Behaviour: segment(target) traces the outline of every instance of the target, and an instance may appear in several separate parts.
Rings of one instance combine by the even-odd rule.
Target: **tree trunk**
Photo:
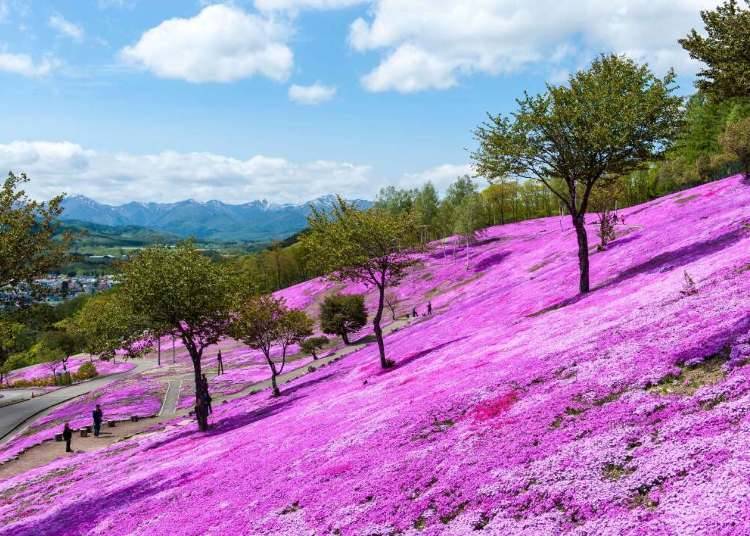
[[[201,355],[195,348],[186,344],[186,347],[189,351],[194,368],[195,393],[196,407],[196,417],[198,425],[200,431],[206,431],[208,428],[207,410],[204,406],[203,399],[203,392],[201,362]]]
[[[281,393],[279,388],[277,384],[277,373],[276,368],[272,360],[268,357],[269,366],[270,366],[272,374],[271,379],[273,394],[274,397],[278,397]]]
[[[385,349],[382,330],[380,323],[381,323],[384,306],[384,300],[385,286],[381,284],[382,285],[378,285],[379,293],[379,298],[377,311],[373,321],[374,331],[378,345],[381,367],[385,369],[390,367],[391,363],[386,358],[385,353]]]
[[[160,366],[161,362],[161,338],[159,335],[158,342],[158,346],[157,361],[157,365]]]
[[[347,332],[342,332],[341,335],[343,341],[346,345],[350,345],[351,343],[349,339],[348,334]]]
[[[582,294],[590,292],[589,269],[589,256],[587,232],[585,226],[585,214],[581,214],[577,216],[572,216],[573,222],[576,232],[578,244],[579,270],[580,274],[579,289]]]

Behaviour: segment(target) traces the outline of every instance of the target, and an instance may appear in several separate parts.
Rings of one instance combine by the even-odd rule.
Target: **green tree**
[[[0,385],[2,384],[5,376],[9,371],[8,360],[12,353],[17,349],[18,345],[19,339],[24,330],[24,326],[17,322],[2,318],[0,318]]]
[[[400,189],[393,186],[389,186],[381,188],[376,198],[375,205],[376,208],[387,211],[395,215],[410,212],[413,208],[416,192],[410,190]]]
[[[714,10],[706,10],[701,12],[706,35],[702,35],[694,29],[684,38],[679,41],[683,48],[688,51],[691,57],[705,63],[705,68],[699,71],[695,86],[720,100],[736,97],[750,97],[750,22],[750,10],[742,9],[737,0],[728,0]],[[750,6],[750,0],[745,0],[746,5]]]
[[[373,322],[374,331],[378,345],[381,366],[385,368],[392,366],[392,362],[386,359],[381,323],[386,289],[397,284],[414,261],[413,253],[420,245],[413,216],[409,214],[393,215],[386,211],[375,209],[362,211],[340,198],[330,211],[314,210],[309,219],[310,232],[302,238],[307,261],[323,273],[329,273],[332,279],[356,281],[372,285],[378,292],[378,303]]]
[[[20,187],[29,181],[24,173],[19,176],[10,173],[0,190],[0,287],[31,281],[34,277],[47,272],[60,265],[64,259],[70,239],[68,235],[55,236],[58,230],[58,218],[62,212],[62,204],[63,196],[58,196],[45,203],[31,200]]]
[[[41,340],[42,345],[46,348],[57,352],[60,356],[60,360],[64,373],[68,374],[67,364],[70,358],[74,355],[82,351],[83,346],[83,342],[76,333],[61,326],[60,328],[46,332],[43,336]]]
[[[456,209],[454,220],[454,232],[464,240],[466,249],[466,269],[469,270],[470,260],[470,244],[475,241],[478,231],[486,226],[487,221],[485,207],[483,199],[481,195],[477,193],[464,197]]]
[[[301,347],[301,351],[308,354],[312,356],[314,360],[318,359],[317,353],[323,348],[330,342],[328,338],[324,336],[320,336],[316,337],[310,337],[302,341]]]
[[[720,139],[721,145],[725,152],[736,159],[739,162],[741,170],[745,178],[750,178],[750,118],[746,118],[739,121],[729,124]]]
[[[320,305],[320,322],[322,331],[327,334],[340,336],[347,345],[351,344],[349,334],[354,333],[362,329],[367,324],[367,313],[364,301],[364,296],[360,295],[352,295],[336,294],[327,296]]]
[[[121,287],[118,292],[126,307],[137,317],[142,318],[149,328],[158,332],[165,330],[175,333],[182,341],[191,358],[194,376],[198,427],[203,431],[207,429],[207,414],[202,404],[203,396],[201,359],[206,348],[217,343],[228,331],[232,300],[231,278],[224,266],[204,256],[190,243],[183,243],[174,248],[158,246],[145,249],[123,266]]]
[[[232,335],[254,349],[260,350],[263,354],[271,371],[271,379],[274,396],[280,396],[280,390],[277,384],[277,376],[283,372],[286,362],[286,351],[289,345],[300,342],[312,333],[312,322],[303,311],[288,310],[283,300],[270,295],[264,295],[241,300],[237,307],[231,329]],[[276,345],[282,346],[282,353],[280,365],[271,358],[272,347]]]
[[[420,189],[416,190],[414,195],[413,212],[418,225],[420,226],[420,240],[424,243],[428,241],[434,236],[437,231],[437,221],[439,206],[439,198],[436,190],[433,184],[428,181]]]
[[[113,291],[95,296],[87,301],[83,307],[70,322],[70,329],[76,331],[80,339],[84,341],[84,350],[103,359],[115,359],[117,350],[124,350],[127,358],[135,358],[150,350],[153,346],[154,340],[153,329],[142,316],[136,315],[131,309],[128,302],[122,298],[117,291]]]
[[[622,56],[604,55],[596,59],[589,68],[571,76],[567,85],[548,85],[546,93],[535,96],[526,95],[518,101],[519,109],[510,117],[500,115],[492,116],[474,132],[480,146],[473,156],[479,174],[486,177],[512,176],[539,181],[552,191],[569,210],[577,235],[580,276],[579,290],[582,294],[590,291],[588,241],[585,218],[591,191],[597,183],[612,181],[662,154],[676,135],[681,122],[681,99],[673,94],[675,74],[671,72],[659,80],[648,68]],[[566,189],[556,188],[552,178],[562,179]]]
[[[278,343],[282,350],[282,362],[285,363],[288,349],[292,344],[301,344],[305,339],[313,334],[313,321],[303,310],[290,309],[285,311],[278,328]]]

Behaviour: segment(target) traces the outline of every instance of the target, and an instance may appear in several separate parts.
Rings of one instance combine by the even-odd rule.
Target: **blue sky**
[[[559,83],[599,52],[615,51],[649,63],[661,75],[671,65],[678,70],[683,93],[689,92],[696,67],[675,42],[692,27],[700,27],[699,11],[719,3],[707,0],[536,0],[256,0],[221,2],[190,0],[80,0],[72,1],[0,0],[0,98],[4,115],[0,127],[0,166],[31,175],[30,193],[40,198],[63,191],[113,203],[129,201],[172,201],[187,198],[241,202],[262,198],[280,202],[301,202],[326,193],[371,197],[386,183],[409,187],[430,179],[442,189],[458,175],[470,171],[467,149],[472,149],[472,130],[488,112],[511,112],[517,95],[542,90],[545,82]]]

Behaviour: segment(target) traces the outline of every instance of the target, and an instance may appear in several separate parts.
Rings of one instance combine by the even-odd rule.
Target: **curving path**
[[[117,379],[153,368],[156,364],[149,360],[140,360],[135,362],[137,367],[128,371],[99,378],[66,387],[20,402],[0,408],[0,443],[7,439],[10,435],[30,419],[54,406],[88,393],[93,390],[106,385]]]

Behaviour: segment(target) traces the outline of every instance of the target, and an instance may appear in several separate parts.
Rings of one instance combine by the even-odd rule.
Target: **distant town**
[[[82,295],[91,295],[111,289],[118,282],[115,275],[84,275],[62,274],[49,274],[44,277],[35,279],[32,285],[26,284],[21,284],[11,288],[6,288],[0,291],[0,307],[14,307],[36,303],[46,303],[50,305],[56,305]]]

